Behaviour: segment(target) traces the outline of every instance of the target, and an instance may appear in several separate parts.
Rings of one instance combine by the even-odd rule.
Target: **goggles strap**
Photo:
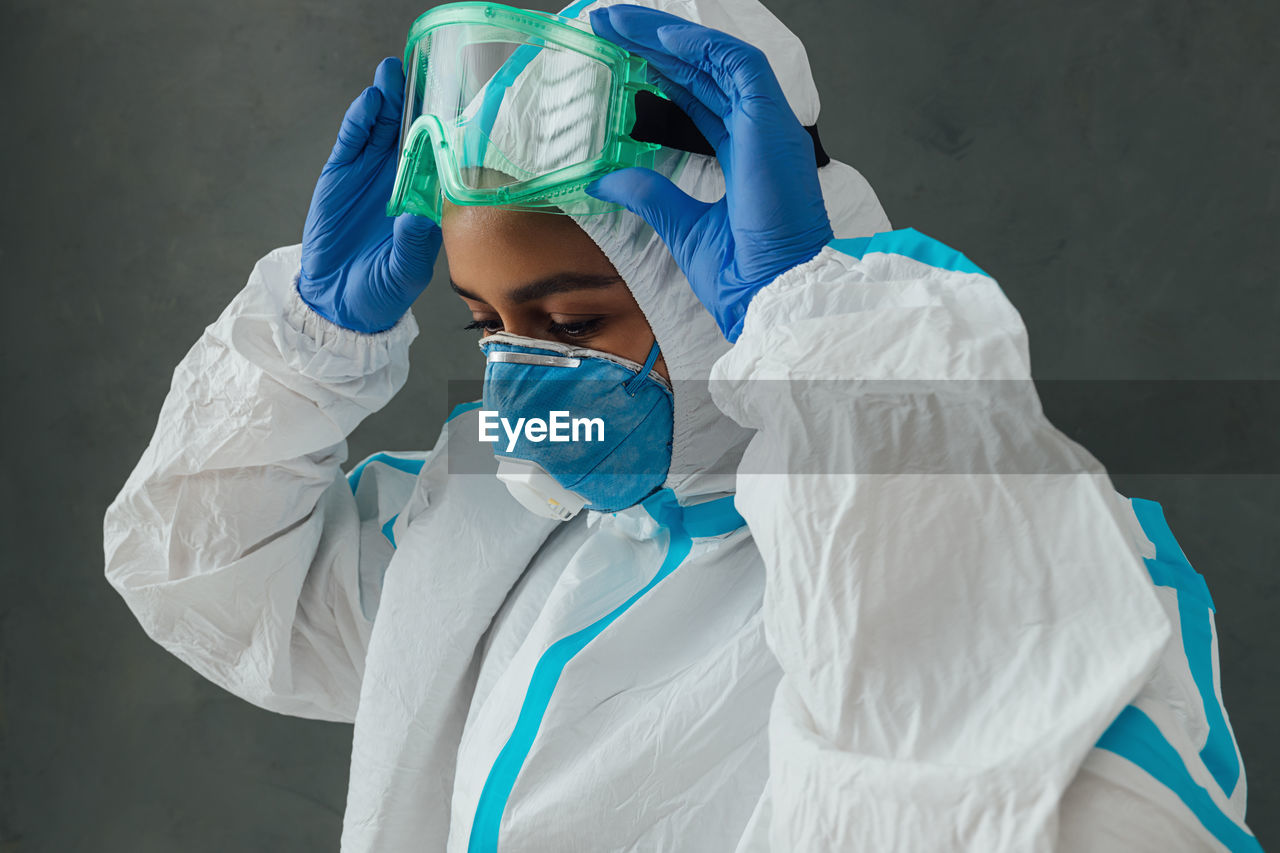
[[[675,149],[714,157],[714,149],[697,128],[692,119],[673,102],[646,91],[639,91],[635,96],[636,120],[630,136],[637,141],[655,143]],[[827,165],[831,160],[821,143],[816,125],[804,126],[813,140],[815,160],[818,167]]]

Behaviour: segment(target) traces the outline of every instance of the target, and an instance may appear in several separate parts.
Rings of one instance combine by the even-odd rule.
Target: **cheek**
[[[639,363],[644,363],[654,342],[654,335],[644,316],[638,309],[617,320],[593,347],[611,352]]]

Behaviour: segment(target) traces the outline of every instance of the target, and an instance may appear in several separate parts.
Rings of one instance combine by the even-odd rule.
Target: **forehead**
[[[574,240],[575,232],[587,239],[585,234],[570,217],[560,214],[512,210],[497,207],[475,206],[458,206],[445,203],[441,225],[446,242],[461,246],[475,242],[532,247],[547,239],[553,239],[557,241]]]
[[[445,252],[453,281],[463,289],[487,297],[530,281],[561,273],[616,275],[616,271],[606,255],[576,223],[567,215],[508,210],[490,207],[446,205],[441,225]]]

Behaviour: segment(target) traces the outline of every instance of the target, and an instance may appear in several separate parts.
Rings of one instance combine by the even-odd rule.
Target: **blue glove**
[[[393,220],[384,213],[393,188],[398,156],[397,145],[404,93],[404,76],[400,59],[386,58],[377,68],[374,85],[364,90],[347,109],[333,150],[316,185],[304,229],[299,294],[315,311],[337,325],[360,332],[375,333],[393,327],[430,281],[441,243],[440,227],[430,218],[403,214]]]
[[[726,196],[713,204],[696,201],[663,176],[646,169],[624,169],[602,177],[587,188],[589,195],[620,204],[645,219],[664,241],[702,303],[710,311],[728,340],[737,341],[752,296],[780,274],[815,257],[833,236],[819,183],[812,139],[795,117],[763,52],[738,39],[661,11],[623,4],[590,12],[594,32],[641,56],[667,80],[659,85],[690,117],[714,149],[725,176]]]

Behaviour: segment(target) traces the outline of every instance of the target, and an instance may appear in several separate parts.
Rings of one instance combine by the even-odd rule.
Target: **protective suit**
[[[475,408],[458,408],[430,452],[377,454],[344,474],[347,435],[405,383],[413,316],[376,335],[356,334],[324,320],[297,296],[299,247],[277,249],[257,263],[246,287],[179,364],[153,440],[104,520],[107,574],[150,636],[211,680],[263,708],[304,717],[354,722],[351,777],[341,848],[345,851],[790,851],[803,850],[1140,851],[1260,849],[1244,824],[1244,770],[1221,703],[1210,600],[1153,503],[1122,499],[1089,456],[1046,423],[1032,394],[996,413],[972,383],[1029,379],[1026,330],[994,281],[962,256],[912,231],[892,231],[871,189],[852,167],[834,162],[818,170],[836,241],[756,294],[737,343],[729,345],[652,230],[628,212],[578,219],[632,289],[661,346],[674,386],[672,461],[664,488],[633,508],[558,522],[526,512],[495,477],[492,446],[478,441]],[[764,48],[801,123],[816,123],[818,100],[800,42],[754,0],[656,3]],[[656,166],[695,198],[716,199],[724,185],[714,158],[672,153]]]

